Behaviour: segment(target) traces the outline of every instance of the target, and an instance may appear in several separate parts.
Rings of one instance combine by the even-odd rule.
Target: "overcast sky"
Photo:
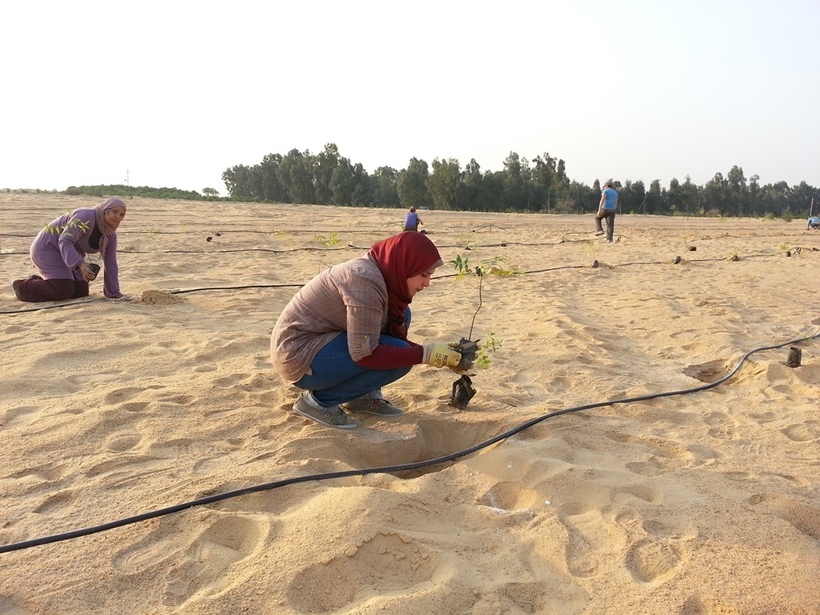
[[[500,170],[511,150],[530,160],[546,152],[565,161],[569,178],[591,185],[597,179],[680,181],[688,175],[699,186],[736,164],[762,184],[779,181],[820,186],[820,15],[819,0],[688,0],[394,1],[234,0],[227,2],[166,0],[50,1],[27,0],[0,3],[0,188],[64,189],[70,185],[119,184],[227,192],[220,176],[229,166],[258,164],[266,154],[297,150],[319,153],[327,143],[336,143],[342,155],[372,172],[381,165],[403,170],[411,159],[457,159],[463,168],[474,157],[483,170]]]

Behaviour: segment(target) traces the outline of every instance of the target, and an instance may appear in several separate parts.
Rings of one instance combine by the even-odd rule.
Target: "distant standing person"
[[[104,297],[114,299],[124,299],[129,298],[120,292],[117,257],[117,230],[126,214],[126,203],[118,198],[110,198],[92,208],[78,208],[55,219],[39,232],[31,245],[30,258],[40,274],[13,281],[12,286],[18,299],[27,302],[53,301],[85,297],[89,295],[89,282],[95,280],[99,266],[92,267],[85,259],[86,254],[100,253],[104,271]]]
[[[407,213],[405,217],[405,222],[404,231],[418,231],[419,224],[424,224],[416,212],[416,207],[411,207]]]
[[[606,219],[607,228],[606,232],[607,238],[607,242],[612,242],[614,234],[614,224],[618,200],[618,194],[612,186],[612,181],[606,181],[602,192],[598,211],[595,217],[596,227],[596,235],[603,235],[602,220]]]

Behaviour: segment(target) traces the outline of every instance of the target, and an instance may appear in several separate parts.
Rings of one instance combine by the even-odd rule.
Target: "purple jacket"
[[[101,251],[92,247],[88,242],[96,226],[95,208],[82,208],[61,216],[49,223],[47,227],[39,232],[32,244],[30,250],[31,259],[45,279],[73,279],[79,281],[84,280],[78,268],[86,254],[95,254]],[[118,279],[117,246],[117,234],[109,235],[102,262],[104,267],[104,297],[115,298],[121,296]]]

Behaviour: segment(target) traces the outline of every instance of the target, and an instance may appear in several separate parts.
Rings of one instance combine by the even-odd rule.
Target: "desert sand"
[[[430,287],[414,298],[411,338],[419,342],[482,338],[488,364],[472,376],[477,393],[464,411],[448,405],[456,374],[422,365],[383,392],[407,413],[398,419],[363,418],[354,432],[323,427],[290,411],[298,390],[280,381],[269,360],[269,335],[279,313],[298,287],[327,266],[362,255],[372,243],[400,231],[404,210],[132,199],[119,234],[121,287],[134,301],[104,301],[99,280],[87,300],[29,305],[15,300],[10,281],[34,273],[27,251],[35,233],[58,214],[103,199],[0,192],[0,435],[0,547],[53,536],[55,541],[0,553],[0,613],[8,615],[125,614],[581,614],[820,614],[820,348],[815,340],[788,344],[820,333],[817,287],[820,268],[820,231],[806,231],[804,220],[716,219],[619,215],[612,245],[595,236],[592,216],[421,212],[425,228],[445,259]],[[454,461],[408,470],[316,479],[256,491],[252,488],[292,478],[409,464],[463,451],[556,410],[593,407],[553,416]],[[247,488],[245,493],[87,535],[64,539],[64,534]],[[457,277],[452,261],[460,256],[472,266],[493,261],[515,274]],[[801,349],[801,366],[786,365],[791,344]],[[712,388],[658,397],[718,382],[740,365],[735,374]]]

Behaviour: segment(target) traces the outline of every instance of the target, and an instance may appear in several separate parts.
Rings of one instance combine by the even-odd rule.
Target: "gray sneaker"
[[[404,414],[404,410],[396,406],[384,399],[372,399],[365,397],[341,405],[346,411],[361,413],[367,413],[385,417],[396,417]]]
[[[345,414],[339,406],[332,406],[325,409],[320,409],[315,407],[305,399],[305,393],[302,393],[297,399],[293,406],[293,411],[302,416],[313,420],[324,425],[344,429],[352,429],[358,427],[358,423],[353,419]]]

